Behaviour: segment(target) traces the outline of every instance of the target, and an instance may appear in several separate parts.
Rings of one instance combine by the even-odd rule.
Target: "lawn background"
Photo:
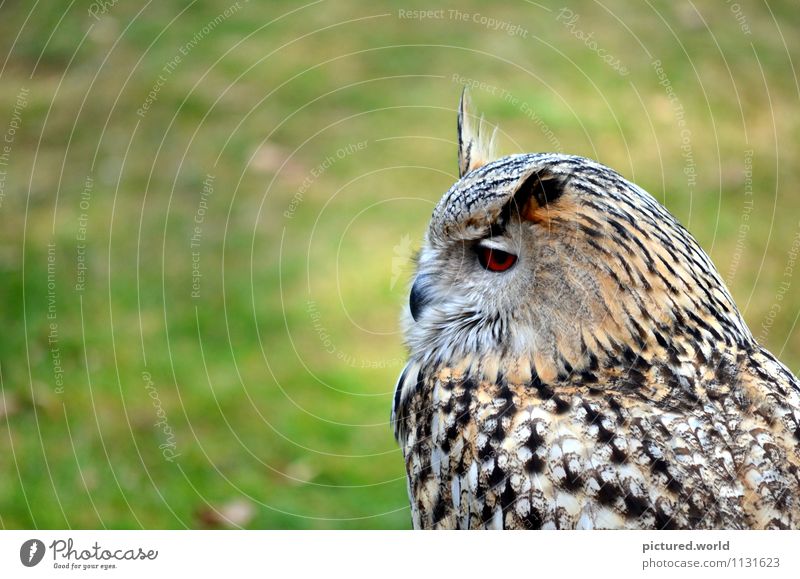
[[[455,110],[463,82],[476,82],[472,97],[490,123],[499,123],[501,152],[556,150],[597,158],[647,189],[677,215],[712,256],[754,333],[796,372],[800,369],[800,279],[794,274],[800,233],[798,70],[800,15],[795,2],[602,2],[541,3],[313,2],[17,2],[0,2],[0,185],[0,527],[4,528],[409,528],[403,461],[388,424],[391,394],[404,354],[397,318],[407,295],[409,259],[421,239],[433,205],[456,178]],[[414,10],[440,10],[422,19]]]

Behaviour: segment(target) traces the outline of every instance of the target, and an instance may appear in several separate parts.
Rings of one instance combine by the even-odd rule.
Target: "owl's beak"
[[[431,300],[429,281],[430,274],[419,274],[416,277],[411,290],[409,301],[410,310],[414,321],[418,321],[423,309]]]

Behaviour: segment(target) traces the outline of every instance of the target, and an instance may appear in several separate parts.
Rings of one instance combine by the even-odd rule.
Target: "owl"
[[[713,263],[690,233],[653,197],[612,170],[589,159],[561,154],[517,154],[492,160],[492,138],[471,117],[467,94],[462,94],[458,117],[459,178],[436,206],[419,254],[404,320],[408,360],[397,383],[392,408],[392,425],[404,456],[414,528],[531,529],[800,529],[800,384],[794,375],[753,337]]]

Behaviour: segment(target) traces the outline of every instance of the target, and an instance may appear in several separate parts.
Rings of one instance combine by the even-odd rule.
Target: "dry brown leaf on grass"
[[[209,505],[199,510],[196,515],[198,521],[201,527],[208,528],[244,528],[254,519],[256,512],[255,504],[245,499],[239,498],[219,505]]]

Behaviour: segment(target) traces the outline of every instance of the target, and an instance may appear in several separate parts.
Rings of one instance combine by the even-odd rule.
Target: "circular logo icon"
[[[45,546],[43,542],[37,539],[30,539],[23,543],[20,549],[20,559],[23,565],[27,567],[32,567],[41,562],[45,554]]]

